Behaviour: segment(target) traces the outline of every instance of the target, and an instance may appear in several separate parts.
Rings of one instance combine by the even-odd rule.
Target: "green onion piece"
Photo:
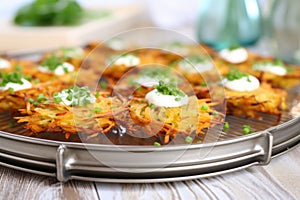
[[[43,94],[39,94],[37,98],[37,102],[40,102],[46,99],[46,98]]]
[[[155,108],[155,104],[151,103],[150,106],[151,109],[154,109]]]
[[[158,142],[154,142],[153,145],[156,146],[160,146],[162,145]]]
[[[246,134],[250,134],[252,132],[250,126],[248,125],[243,125],[243,133]]]
[[[100,96],[100,92],[97,91],[95,94],[95,97],[98,98]]]
[[[203,105],[201,108],[201,110],[206,111],[208,110],[208,106],[207,105]]]
[[[57,104],[62,102],[62,98],[60,97],[54,97],[54,102]]]
[[[159,85],[155,85],[154,88],[157,89],[158,92],[162,94],[167,95],[177,96],[184,97],[185,95],[185,93],[178,88],[175,84],[171,83],[167,84],[162,81],[159,81]]]
[[[248,79],[246,80],[250,81],[249,76],[249,74],[238,71],[230,71],[230,72],[226,74],[226,77],[229,81],[238,80],[244,77],[248,77]]]
[[[187,143],[191,143],[193,140],[193,138],[189,136],[188,135],[185,139],[186,144]]]
[[[95,113],[100,113],[102,110],[102,108],[100,107],[95,107],[94,110]]]
[[[205,82],[201,82],[203,83],[200,83],[200,86],[204,87],[209,85]]]
[[[230,127],[228,122],[225,122],[224,125],[223,130],[225,131],[229,130]]]
[[[39,79],[35,79],[34,78],[33,83],[38,84],[36,83],[40,83],[40,80]]]
[[[108,84],[104,81],[100,81],[100,85],[101,89],[106,89],[107,85]]]
[[[36,101],[34,102],[33,103],[33,104],[35,107],[38,106],[39,103]]]
[[[47,67],[50,71],[54,72],[58,66],[62,65],[63,63],[63,61],[61,60],[62,59],[54,55],[51,55],[51,56],[45,59],[41,64],[42,66]]]
[[[5,86],[9,83],[13,83],[20,84],[20,85],[23,84],[22,78],[22,74],[19,72],[14,72],[10,73],[1,73],[0,75],[1,79],[0,86]]]
[[[15,70],[18,71],[22,71],[23,67],[22,66],[18,64],[17,66],[16,64]]]
[[[177,102],[181,100],[182,99],[177,97],[176,96],[175,101],[177,101]]]
[[[9,122],[8,125],[10,128],[14,127],[15,126],[15,122]]]
[[[12,93],[14,92],[14,89],[10,87],[8,90],[11,94]]]

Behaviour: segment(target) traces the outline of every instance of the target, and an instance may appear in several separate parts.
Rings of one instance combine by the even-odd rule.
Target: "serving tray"
[[[55,177],[60,181],[66,181],[70,179],[109,182],[129,183],[175,181],[213,176],[238,170],[255,165],[265,165],[269,163],[271,158],[284,153],[298,145],[300,140],[300,105],[299,96],[294,96],[299,93],[297,88],[288,94],[293,97],[289,102],[291,106],[288,112],[283,113],[280,120],[279,125],[273,126],[277,121],[276,116],[265,116],[263,121],[254,119],[250,120],[229,116],[225,119],[231,123],[231,131],[227,132],[222,132],[217,135],[212,134],[207,136],[208,140],[200,144],[184,145],[168,145],[159,147],[151,146],[118,145],[96,144],[90,144],[70,142],[63,142],[25,136],[28,131],[19,126],[14,126],[13,131],[19,134],[13,134],[6,131],[0,131],[0,164],[12,168],[37,174]],[[248,135],[244,135],[239,131],[241,126],[246,123],[256,130],[265,129]],[[8,124],[11,119],[4,114],[0,116],[0,126],[2,130],[11,130]],[[263,129],[270,126],[271,128]]]
[[[12,128],[8,125],[11,120],[6,114],[0,115],[0,161],[1,165],[28,172],[42,175],[55,177],[60,181],[66,181],[71,179],[107,182],[130,183],[176,181],[192,179],[213,176],[246,168],[255,165],[267,165],[273,157],[280,155],[299,145],[300,137],[300,86],[288,91],[288,98],[289,110],[284,112],[281,117],[266,115],[262,115],[264,120],[238,118],[233,116],[227,116],[226,121],[230,122],[230,131],[207,134],[203,143],[197,144],[154,146],[96,144],[60,141],[41,138],[29,137],[26,130],[21,126],[16,126]],[[243,124],[250,125],[254,133],[243,135],[242,128]]]

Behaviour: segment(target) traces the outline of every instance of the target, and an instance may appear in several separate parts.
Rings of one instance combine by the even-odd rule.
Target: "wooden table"
[[[298,147],[285,154],[273,159],[269,165],[265,166],[257,166],[236,172],[210,178],[199,179],[195,180],[178,182],[149,184],[118,184],[72,181],[65,183],[56,182],[56,179],[35,175],[14,170],[3,167],[0,167],[0,199],[27,199],[31,200],[38,199],[73,199],[100,199],[104,200],[115,199],[131,199],[129,200],[141,199],[236,199],[300,199],[300,145]]]

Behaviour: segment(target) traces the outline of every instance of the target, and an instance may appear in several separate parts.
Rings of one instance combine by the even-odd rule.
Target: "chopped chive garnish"
[[[101,89],[106,89],[107,85],[108,84],[104,81],[100,81],[100,85]]]
[[[226,74],[226,77],[229,81],[238,80],[244,77],[247,77],[247,79],[250,83],[251,82],[249,78],[249,74],[238,71],[230,71],[230,72]]]
[[[27,75],[23,77],[25,78],[25,79],[29,81],[33,78],[32,77],[31,75]]]
[[[159,81],[159,85],[154,86],[155,90],[156,88],[158,92],[162,94],[167,95],[177,96],[184,97],[185,95],[186,94],[182,91],[174,84],[173,83],[167,84],[162,81]]]
[[[208,110],[208,106],[207,105],[203,105],[201,108],[201,110],[206,111]]]
[[[102,110],[102,108],[100,107],[95,107],[94,110],[95,113],[100,113]]]
[[[155,108],[155,104],[151,103],[150,106],[151,109],[154,109]]]
[[[34,102],[33,103],[33,104],[35,107],[38,106],[39,103],[36,101]]]
[[[58,104],[58,103],[62,102],[62,98],[60,97],[54,97],[54,102]]]
[[[187,143],[191,143],[193,140],[193,138],[189,136],[188,135],[185,139],[186,144]]]
[[[11,94],[12,93],[14,92],[14,89],[10,87],[8,90]]]
[[[203,83],[200,83],[200,86],[204,87],[209,85],[205,82],[201,82]]]
[[[34,78],[33,83],[38,84],[36,83],[40,83],[40,80],[39,79],[35,79]]]
[[[63,70],[66,74],[67,73],[69,72],[68,68],[64,67],[63,66]]]
[[[97,91],[95,94],[95,97],[98,98],[100,96],[100,92]]]
[[[54,55],[51,55],[51,56],[45,59],[41,64],[42,66],[46,67],[51,71],[55,71],[57,67],[63,64],[63,61],[61,60],[62,59]]]
[[[9,83],[13,83],[20,84],[20,85],[23,84],[22,78],[22,74],[19,72],[15,72],[11,73],[0,73],[1,80],[0,85],[1,86],[5,86]]]
[[[136,89],[136,91],[141,91],[142,89],[141,85],[140,87],[139,85]]]
[[[66,99],[69,101],[73,101],[72,100],[73,95],[71,94],[69,94]]]
[[[162,145],[158,142],[154,142],[153,145],[156,146],[160,146]]]
[[[42,102],[40,101],[46,100],[46,98],[43,94],[39,94],[37,98],[37,102]]]
[[[243,133],[245,134],[247,134],[251,133],[251,129],[249,125],[243,125]]]
[[[16,64],[15,70],[18,71],[22,71],[23,67],[22,66],[18,64],[17,66]]]
[[[30,99],[29,97],[28,102],[32,104],[34,101],[31,97]]]
[[[224,125],[223,130],[225,131],[229,130],[230,127],[228,122],[225,122]]]
[[[15,122],[9,122],[8,125],[10,128],[14,127],[15,126]]]
[[[177,97],[176,96],[175,101],[180,101],[182,99]]]

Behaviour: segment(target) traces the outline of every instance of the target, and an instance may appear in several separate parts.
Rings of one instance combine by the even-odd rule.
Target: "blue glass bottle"
[[[300,64],[300,11],[299,13],[300,5],[300,0],[275,0],[271,11],[270,18],[270,27],[269,34],[272,39],[272,49],[275,56],[280,58],[285,61],[297,64]]]
[[[246,46],[255,44],[260,37],[261,33],[261,11],[258,4],[257,0],[219,0],[215,1],[211,0],[202,0],[199,11],[199,15],[197,25],[197,36],[199,41],[207,44],[217,49],[221,49],[236,45]]]

